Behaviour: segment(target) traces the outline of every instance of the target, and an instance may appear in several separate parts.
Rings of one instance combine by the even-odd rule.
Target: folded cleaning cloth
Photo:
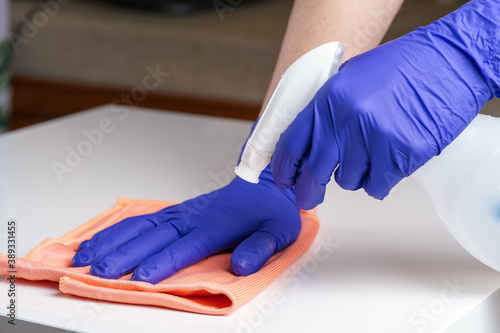
[[[64,293],[95,299],[124,303],[160,306],[180,310],[198,313],[216,315],[228,314],[252,298],[267,286],[289,265],[302,255],[311,244],[317,233],[319,226],[319,220],[313,212],[301,211],[302,228],[297,241],[284,250],[276,254],[257,272],[248,276],[237,276],[232,273],[230,261],[231,253],[223,253],[212,256],[181,270],[172,276],[154,285],[144,282],[130,281],[131,273],[118,279],[104,279],[89,275],[89,267],[72,267],[71,260],[81,242],[92,237],[95,233],[128,217],[151,213],[176,203],[161,201],[118,199],[116,205],[112,208],[58,239],[47,238],[24,258],[16,259],[17,277],[32,280],[42,280],[59,281],[59,289]],[[7,265],[8,256],[0,253],[0,274],[6,275],[9,269]]]

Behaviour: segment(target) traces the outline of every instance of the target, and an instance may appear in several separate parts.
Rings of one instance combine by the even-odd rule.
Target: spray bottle
[[[282,75],[266,106],[262,115],[246,144],[240,162],[235,171],[240,178],[252,183],[258,183],[260,174],[269,163],[280,135],[291,123],[302,109],[311,101],[315,94],[328,79],[338,71],[345,49],[340,42],[331,42],[322,45],[308,52],[294,62]]]
[[[410,176],[430,194],[439,216],[453,236],[466,250],[480,261],[500,272],[500,180],[498,166],[500,162],[500,119],[479,114],[474,121],[438,156],[434,157]],[[236,168],[236,174],[243,179],[256,184],[260,173],[269,163],[280,135],[288,126],[330,76],[336,73],[345,49],[340,43],[335,42],[322,45],[307,53],[292,64],[282,76],[273,93],[271,98],[244,149],[240,163]]]
[[[479,114],[463,132],[437,156],[434,157],[409,177],[415,181],[423,187],[430,195],[440,218],[457,241],[471,254],[485,264],[500,272],[500,178],[498,177],[500,161],[500,118]]]

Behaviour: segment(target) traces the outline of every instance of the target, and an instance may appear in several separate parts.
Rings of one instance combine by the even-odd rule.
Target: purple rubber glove
[[[465,129],[488,100],[500,95],[500,0],[474,0],[428,26],[419,28],[404,36],[351,59],[342,66],[341,70],[324,85],[309,104],[281,136],[271,162],[272,170],[276,184],[282,188],[289,188],[295,185],[296,203],[298,208],[311,209],[323,201],[326,187],[335,169],[335,180],[343,189],[356,190],[362,187],[369,195],[382,200],[402,178],[408,176],[434,156],[438,154]]]
[[[132,280],[156,283],[172,275],[179,270],[220,251],[235,248],[231,258],[231,262],[234,273],[238,275],[247,275],[255,272],[275,253],[282,250],[296,240],[301,228],[301,221],[298,209],[294,205],[294,190],[280,190],[274,183],[269,166],[261,175],[259,185],[251,184],[237,178],[221,189],[164,209],[156,213],[128,218],[96,234],[89,240],[82,242],[72,262],[75,267],[91,265],[90,274],[104,278],[118,278],[133,271]]]

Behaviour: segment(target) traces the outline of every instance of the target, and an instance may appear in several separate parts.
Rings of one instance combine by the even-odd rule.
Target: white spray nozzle
[[[279,137],[296,117],[312,99],[316,93],[327,80],[338,71],[345,49],[340,42],[330,42],[315,48],[298,59],[284,72],[263,112],[262,116],[258,122],[244,149],[240,162],[235,171],[240,178],[252,183],[258,183],[260,174],[270,161]]]

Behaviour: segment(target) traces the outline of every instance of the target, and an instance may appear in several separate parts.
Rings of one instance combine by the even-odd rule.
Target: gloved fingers
[[[379,200],[383,200],[389,193],[392,188],[400,181],[405,177],[401,172],[397,164],[391,160],[386,162],[385,166],[380,166],[376,159],[372,164],[370,172],[363,182],[363,187],[368,195],[374,198]]]
[[[308,155],[304,157],[295,186],[295,206],[301,209],[311,209],[323,202],[326,191],[326,186],[329,182],[332,174],[338,164],[339,156],[336,140],[331,136],[328,138],[323,138],[321,144],[315,145],[314,142]]]
[[[243,276],[252,274],[259,270],[275,253],[283,250],[294,242],[297,238],[301,229],[301,218],[298,210],[293,210],[277,219],[272,219],[264,222],[259,230],[255,232],[240,243],[234,250],[231,257],[231,263],[233,271],[236,275]]]
[[[203,259],[216,252],[214,241],[208,238],[205,231],[201,230],[195,230],[174,242],[164,249],[143,262],[135,270],[130,280],[149,282],[155,284],[173,275],[178,271]]]
[[[72,260],[72,265],[75,267],[89,266],[107,253],[114,250],[119,246],[133,239],[154,228],[159,224],[158,217],[153,214],[138,216],[128,218],[95,234],[90,240],[83,242],[85,243],[79,251],[75,255]]]
[[[100,231],[94,235],[91,239],[83,241],[83,242],[79,244],[78,249],[78,251],[82,250],[89,247],[92,247],[94,243],[98,242],[100,239],[104,238],[120,229],[121,227],[120,223],[124,224],[127,223],[128,219],[124,219],[124,220],[111,226]]]
[[[118,247],[116,250],[109,253],[93,264],[90,269],[90,274],[103,278],[113,279],[118,278],[130,272],[148,258],[162,250],[173,242],[179,239],[181,236],[176,228],[171,223],[165,223]]]
[[[372,146],[370,171],[363,181],[363,187],[368,195],[380,200],[384,199],[389,193],[391,189],[405,177],[411,173],[409,169],[415,165],[422,165],[429,159],[424,157],[430,152],[426,141],[414,137],[413,141],[409,141],[405,138],[401,139],[400,137],[390,133],[386,133],[375,138]],[[411,129],[407,128],[405,132],[409,133]]]
[[[296,118],[281,135],[279,140],[276,145],[275,150],[271,162],[271,169],[274,179],[275,184],[280,188],[285,189],[290,188],[295,184],[297,175],[298,169],[304,156],[310,148],[313,131],[313,109],[311,104],[298,114]]]
[[[257,271],[268,261],[273,254],[277,252],[278,242],[275,235],[265,231],[257,231],[240,243],[233,252],[231,258],[231,265],[234,273],[239,276],[244,276],[255,273]]]
[[[83,249],[92,245],[92,242],[90,240],[86,240],[82,242],[78,245],[78,251],[82,250]]]
[[[354,191],[362,187],[364,178],[368,173],[370,169],[370,162],[366,150],[366,148],[360,139],[361,135],[359,132],[355,139],[351,137],[344,138],[345,142],[343,143],[349,148],[344,149],[344,153],[336,171],[335,172],[335,181],[342,189]]]
[[[326,191],[326,184],[321,184],[315,176],[311,175],[306,168],[301,170],[295,186],[295,192],[296,196],[295,201],[295,206],[300,209],[306,209],[304,210],[312,209],[319,204],[323,202]]]

